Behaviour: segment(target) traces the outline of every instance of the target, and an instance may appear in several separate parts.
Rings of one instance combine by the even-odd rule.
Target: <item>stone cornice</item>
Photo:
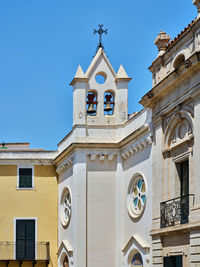
[[[200,56],[200,52],[195,52],[189,57],[187,61],[190,61],[191,65],[190,68],[186,68],[184,64],[178,69],[180,70],[174,70],[170,73],[157,84],[146,94],[144,95],[139,103],[146,107],[152,107],[158,102],[159,102],[162,97],[163,93],[167,91],[166,90],[170,91],[171,89],[175,88],[175,84],[177,85],[180,83],[184,82],[186,78],[190,76],[192,72],[197,71],[200,67],[200,62],[199,64]]]
[[[186,224],[182,224],[173,226],[165,227],[166,228],[153,229],[150,231],[150,235],[153,236],[162,236],[171,235],[175,233],[191,232],[189,231],[193,230],[200,229],[200,222],[198,221],[194,222],[191,222]]]
[[[72,143],[65,149],[55,158],[53,162],[57,165],[66,157],[73,153],[74,149],[78,148],[79,149],[94,149],[92,148],[99,149],[116,149],[121,150],[129,143],[148,133],[150,129],[149,125],[147,124],[148,125],[143,125],[143,126],[137,129],[132,133],[127,136],[119,142],[114,143],[108,142],[110,143],[96,143],[98,142],[90,143]]]
[[[56,171],[59,175],[66,170],[71,166],[73,165],[73,157],[69,158],[68,158],[65,160],[60,164],[59,165],[56,169]]]
[[[124,160],[133,156],[139,152],[145,149],[150,145],[152,144],[152,139],[149,135],[149,137],[145,138],[138,142],[133,145],[132,144],[122,151],[121,155]]]

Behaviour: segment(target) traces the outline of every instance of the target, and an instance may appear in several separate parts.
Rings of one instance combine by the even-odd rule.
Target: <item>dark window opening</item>
[[[189,161],[188,159],[184,161],[177,164],[178,171],[180,183],[180,205],[181,219],[181,224],[188,223],[189,211]]]
[[[16,220],[16,259],[19,260],[31,260],[35,259],[35,220]]]
[[[184,266],[182,264],[182,255],[177,255],[179,256],[174,256],[164,257],[164,267],[180,267]]]
[[[19,188],[32,188],[32,168],[19,168]]]

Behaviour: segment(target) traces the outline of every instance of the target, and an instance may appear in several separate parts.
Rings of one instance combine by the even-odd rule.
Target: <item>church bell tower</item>
[[[124,124],[128,118],[128,83],[131,79],[126,73],[122,65],[119,68],[118,72],[116,74],[103,49],[101,38],[100,39],[97,52],[86,72],[84,73],[80,65],[77,70],[76,74],[70,85],[73,85],[73,126],[111,126]],[[95,30],[101,37],[103,25],[99,25],[100,29],[99,28],[100,33]]]

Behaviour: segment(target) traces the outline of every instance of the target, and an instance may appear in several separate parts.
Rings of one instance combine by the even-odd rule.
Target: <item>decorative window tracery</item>
[[[67,227],[70,221],[71,217],[71,195],[70,191],[68,187],[66,187],[63,191],[61,201],[61,221],[64,227]]]
[[[132,179],[129,185],[128,196],[128,210],[131,217],[135,218],[139,217],[143,213],[145,206],[147,197],[146,196],[146,184],[144,179],[142,175],[138,174],[132,178]]]

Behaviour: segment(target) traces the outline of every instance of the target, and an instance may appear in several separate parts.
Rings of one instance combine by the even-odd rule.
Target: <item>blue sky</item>
[[[160,30],[164,30],[173,38],[197,16],[197,11],[191,0],[170,0],[166,1],[154,0],[137,1],[133,0],[104,0],[100,1],[84,0],[76,0],[72,1],[66,0],[0,0],[0,86],[1,98],[0,111],[1,117],[0,142],[30,142],[32,148],[44,148],[48,150],[57,149],[57,144],[72,128],[72,89],[69,85],[80,63],[85,72],[95,52],[98,41],[98,36],[93,34],[93,30],[99,24],[103,24],[108,30],[108,35],[104,36],[103,41],[106,53],[116,72],[122,63],[129,76],[133,78],[129,85],[129,114],[142,108],[138,102],[145,93],[151,89],[151,75],[148,68],[157,55],[157,48],[153,42]]]

